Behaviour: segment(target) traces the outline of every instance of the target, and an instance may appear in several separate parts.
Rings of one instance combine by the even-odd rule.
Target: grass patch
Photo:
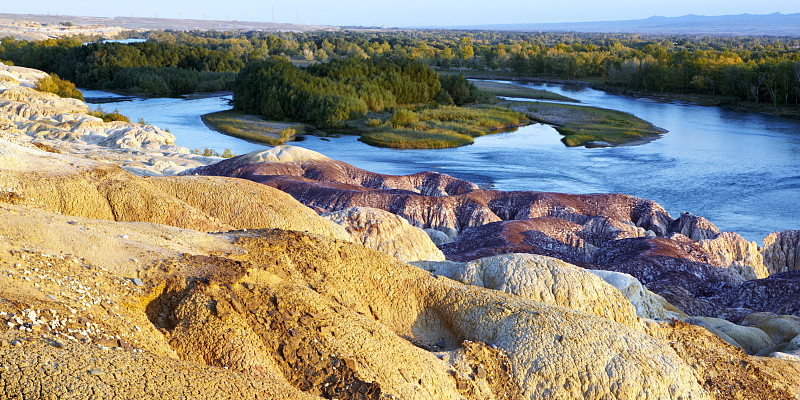
[[[371,113],[363,118],[345,122],[346,129],[361,134],[360,140],[368,144],[381,147],[422,149],[445,148],[457,147],[472,144],[476,137],[521,126],[530,122],[524,114],[501,107],[485,105],[478,105],[469,107],[441,106],[434,108],[399,108],[390,113]]]
[[[544,90],[531,88],[513,84],[477,80],[472,82],[479,89],[483,92],[492,96],[505,97],[511,97],[541,100],[552,100],[579,103],[580,101],[552,92]]]
[[[284,144],[313,129],[307,125],[296,123],[289,123],[266,121],[257,116],[249,115],[233,110],[204,114],[201,118],[209,127],[223,134],[257,142],[265,143],[273,146],[276,145]]]
[[[518,111],[526,112],[529,117],[535,121],[551,125],[564,137],[561,141],[570,147],[583,146],[590,147],[627,144],[652,139],[667,131],[654,125],[631,114],[619,111],[593,107],[541,102],[505,102],[509,107]]]
[[[345,121],[338,132],[360,135],[360,140],[372,146],[411,149],[429,149],[457,147],[472,144],[475,137],[506,130],[530,123],[524,113],[497,106],[481,105],[467,107],[449,106],[430,107],[426,105],[413,105],[379,113],[370,112],[360,119]],[[314,128],[303,124],[266,121],[257,116],[249,115],[232,110],[203,115],[202,119],[211,128],[221,133],[249,140],[275,145],[283,144],[293,139],[300,134],[305,134]]]

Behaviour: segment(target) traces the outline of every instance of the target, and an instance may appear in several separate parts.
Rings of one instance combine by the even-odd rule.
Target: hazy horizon
[[[402,26],[434,26],[592,22],[644,19],[655,16],[674,17],[690,14],[710,16],[744,14],[800,13],[800,2],[785,0],[753,2],[749,1],[726,1],[714,0],[701,2],[682,0],[661,4],[614,0],[601,3],[585,0],[564,0],[557,5],[518,0],[509,0],[490,2],[472,0],[431,2],[419,0],[376,2],[349,0],[334,2],[318,0],[298,1],[277,1],[266,3],[243,1],[227,4],[209,0],[169,0],[165,1],[147,0],[132,2],[101,3],[80,1],[65,3],[59,0],[44,0],[27,3],[6,4],[0,8],[3,13],[109,17],[146,17],[249,21],[295,23],[319,25]]]

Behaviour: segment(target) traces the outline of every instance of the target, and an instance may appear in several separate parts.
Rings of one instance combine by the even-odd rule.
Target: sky
[[[33,0],[29,1],[4,1],[0,8],[0,13],[45,14],[110,17],[121,16],[172,18],[234,20],[271,22],[274,18],[276,22],[322,25],[401,26],[440,26],[494,24],[601,21],[637,19],[659,16],[673,17],[689,14],[706,15],[792,13],[800,13],[800,0],[674,0],[657,2],[612,0],[448,0],[444,1],[426,0],[383,1],[379,0],[266,0],[143,0],[129,1]]]

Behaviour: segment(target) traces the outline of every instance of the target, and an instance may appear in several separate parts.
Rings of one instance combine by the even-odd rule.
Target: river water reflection
[[[548,126],[536,124],[515,131],[478,138],[474,145],[454,149],[434,150],[396,150],[371,147],[357,141],[355,137],[325,138],[310,137],[295,144],[371,171],[392,174],[405,174],[427,170],[445,173],[472,181],[481,186],[504,190],[531,190],[573,193],[625,193],[658,201],[676,218],[682,210],[705,216],[721,229],[738,232],[748,239],[760,241],[768,232],[800,228],[800,122],[756,113],[729,111],[717,108],[618,96],[579,86],[530,84],[531,87],[546,89],[578,99],[587,104],[629,112],[670,131],[659,139],[645,145],[595,149],[565,148],[555,130]],[[200,119],[199,115],[228,108],[227,101],[223,96],[197,99],[136,99],[103,105],[106,110],[118,109],[134,121],[142,118],[147,122],[170,130],[177,138],[177,144],[191,148],[211,148],[220,152],[227,147],[238,154],[265,148],[263,145],[221,135],[207,129]],[[111,95],[105,92],[84,91],[87,100]]]

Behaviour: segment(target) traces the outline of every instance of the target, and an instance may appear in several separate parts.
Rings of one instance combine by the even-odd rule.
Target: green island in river
[[[472,144],[476,137],[517,128],[535,121],[552,125],[564,136],[562,140],[567,146],[609,146],[638,142],[665,132],[633,115],[617,111],[563,104],[578,101],[551,92],[498,82],[468,82],[463,75],[440,75],[428,66],[410,59],[339,59],[302,68],[280,57],[251,61],[240,71],[234,86],[234,110],[204,115],[204,122],[221,133],[274,145],[285,143],[317,127],[327,132],[359,135],[361,141],[374,146],[409,149],[451,148]],[[560,103],[501,100],[507,97],[534,100],[556,100]]]
[[[360,135],[360,140],[368,144],[380,147],[403,148],[448,148],[472,144],[475,137],[508,130],[525,125],[533,121],[551,125],[563,136],[562,141],[569,147],[585,146],[596,147],[630,144],[654,139],[665,131],[644,120],[624,112],[594,107],[538,101],[534,102],[525,101],[498,100],[495,105],[483,104],[464,106],[415,107],[397,108],[391,112],[369,112],[360,118],[344,121],[335,132]],[[315,127],[307,124],[264,120],[261,116],[247,114],[234,110],[205,114],[202,119],[208,126],[223,134],[273,145],[283,144],[303,135],[315,132]],[[552,92],[510,84],[482,81],[474,81],[475,86],[490,96],[523,98],[533,100],[555,100],[578,103],[578,101]]]

